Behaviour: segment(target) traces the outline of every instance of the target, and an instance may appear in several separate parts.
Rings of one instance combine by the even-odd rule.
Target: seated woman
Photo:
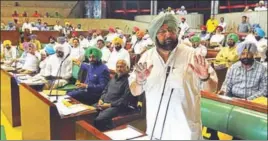
[[[109,71],[106,65],[102,63],[101,59],[102,55],[102,51],[97,48],[88,48],[85,53],[85,55],[86,61],[90,62],[88,63],[82,63],[80,69],[82,70],[86,70],[87,72],[87,76],[84,83],[77,82],[76,85],[78,89],[67,93],[67,95],[71,96],[79,101],[90,105],[95,103],[98,101],[100,97],[102,92],[106,86],[109,81]]]
[[[229,35],[228,33],[227,39],[227,43],[228,47],[225,47],[221,48],[220,52],[217,54],[215,62],[215,66],[222,67],[229,67],[233,64],[237,62],[239,59],[237,52],[236,46],[237,46],[236,42],[237,43],[239,39],[238,35],[234,33],[230,33]]]
[[[70,56],[74,64],[80,64],[80,61],[81,63],[84,59],[84,56],[85,52],[83,48],[79,45],[79,40],[78,38],[74,38],[72,42],[73,47],[72,45],[72,47]]]
[[[29,43],[27,49],[27,53],[25,58],[25,62],[22,66],[22,68],[17,71],[20,73],[28,74],[37,73],[38,71],[38,67],[40,59],[41,61],[41,56],[39,52],[36,51],[36,48],[34,44],[33,43]]]
[[[224,35],[222,34],[223,28],[220,26],[219,25],[216,29],[216,33],[213,35],[212,36],[210,40],[210,46],[215,47],[221,47],[223,45],[224,39]]]
[[[99,112],[97,116],[94,121],[94,125],[100,130],[102,131],[104,130],[108,130],[113,128],[112,118],[117,116],[119,113],[124,112],[127,108],[127,107],[130,102],[131,97],[133,97],[130,91],[128,80],[129,74],[128,76],[129,70],[129,68],[125,60],[118,60],[116,64],[116,73],[115,77],[112,78],[102,93],[102,95],[98,102],[99,103],[94,104],[94,105],[97,109]]]

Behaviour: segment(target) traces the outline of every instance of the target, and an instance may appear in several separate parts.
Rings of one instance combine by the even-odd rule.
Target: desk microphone
[[[60,76],[62,65],[65,60],[70,56],[70,51],[69,54],[66,55],[66,56],[61,62],[60,66],[56,75],[56,77]],[[50,88],[49,96],[51,96],[52,91],[54,84],[55,86],[56,78],[55,81],[54,79]],[[58,101],[58,89],[56,89],[56,100],[52,102],[55,103]],[[58,82],[59,84],[59,79]]]
[[[152,140],[155,128],[159,113],[162,101],[164,93],[167,80],[168,77],[170,72],[171,67],[169,65],[167,68],[166,76],[163,89],[161,96],[160,102],[158,108],[155,121],[154,124],[152,132],[150,139],[151,140]]]

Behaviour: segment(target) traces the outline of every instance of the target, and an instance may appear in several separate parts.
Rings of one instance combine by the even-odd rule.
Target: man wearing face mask
[[[237,50],[240,58],[240,61],[232,65],[228,70],[226,76],[226,78],[222,86],[221,91],[217,92],[220,94],[225,94],[226,96],[238,98],[248,100],[252,100],[259,97],[263,96],[267,96],[267,68],[260,63],[255,60],[254,61],[254,56],[257,52],[257,46],[252,42],[245,42],[240,45],[239,46]]]
[[[117,37],[115,38],[114,39],[112,43],[113,49],[113,50],[106,65],[107,65],[109,69],[113,72],[115,72],[116,68],[116,62],[121,59],[126,61],[128,66],[130,67],[130,56],[127,50],[123,48],[122,49],[123,44],[123,40],[121,38]]]
[[[61,87],[67,84],[72,76],[72,62],[71,58],[67,56],[68,54],[64,48],[64,45],[57,44],[55,47],[56,53],[50,56],[46,63],[45,74],[46,80],[47,80],[46,84],[46,88],[49,89],[52,87],[53,81],[55,81],[55,85],[54,83],[53,88],[54,89],[58,87]],[[60,68],[60,75],[58,75],[58,71]],[[60,66],[61,62],[62,64],[61,69]],[[63,64],[62,62],[63,60]]]
[[[265,54],[267,50],[267,39],[263,38],[265,37],[265,32],[260,28],[256,28],[255,31],[255,38],[257,41],[256,45],[257,45],[258,54],[261,58],[261,60],[259,61],[263,62],[265,60],[266,56]]]
[[[94,104],[94,105],[98,110],[99,111],[98,116],[94,119],[94,124],[98,129],[102,131],[104,130],[108,130],[113,128],[112,118],[117,116],[120,113],[125,111],[126,110],[129,103],[130,97],[133,97],[130,91],[128,80],[129,74],[128,76],[129,71],[129,67],[127,65],[125,60],[118,60],[116,64],[116,74],[110,81],[102,93],[102,95],[98,102],[99,103]]]
[[[228,47],[225,47],[221,48],[220,52],[217,54],[215,64],[217,66],[225,67],[229,67],[233,64],[239,60],[238,53],[237,55],[236,43],[237,43],[239,39],[238,35],[234,33],[230,33],[229,35],[228,33],[227,39],[227,43]]]
[[[149,33],[156,46],[144,53],[135,68],[129,79],[130,88],[133,95],[137,96],[145,92],[146,100],[146,112],[147,130],[146,132],[151,139],[166,140],[198,140],[202,139],[202,129],[200,105],[201,96],[199,91],[203,90],[211,92],[215,91],[217,86],[217,77],[213,68],[209,66],[208,62],[201,55],[197,55],[194,49],[183,44],[178,44],[178,39],[177,35],[178,27],[177,28],[178,22],[177,17],[171,14],[166,13],[157,16],[149,25]]]
[[[192,44],[193,49],[194,48],[195,48],[196,52],[200,54],[202,55],[200,56],[206,57],[207,53],[207,48],[204,46],[200,44],[200,37],[196,36],[193,36],[193,38],[192,36],[190,40]]]
[[[85,82],[81,83],[79,80],[76,84],[77,88],[79,89],[69,92],[68,95],[74,98],[83,103],[91,105],[95,103],[99,100],[100,97],[102,92],[106,86],[109,81],[109,71],[106,65],[102,63],[101,59],[102,55],[101,51],[97,48],[88,48],[85,53],[86,62],[90,62],[88,63],[82,63],[80,68],[81,70],[85,70],[87,72],[87,76],[86,77]]]

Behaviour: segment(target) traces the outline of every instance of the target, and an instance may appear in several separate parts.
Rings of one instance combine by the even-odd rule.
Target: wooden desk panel
[[[95,116],[96,111],[90,111],[61,118],[58,112],[56,105],[41,95],[36,91],[29,86],[25,84],[19,84],[20,91],[23,96],[20,100],[21,100],[21,106],[22,138],[25,140],[75,140],[75,122],[78,120],[83,120],[90,119]]]
[[[219,50],[209,49],[207,49],[207,53],[206,58],[216,58],[217,54],[218,54]]]
[[[60,32],[56,31],[32,31],[32,34],[36,34],[37,35],[37,39],[41,42],[39,43],[49,43],[49,37],[51,36],[56,38],[56,40],[58,36],[59,38]]]
[[[10,40],[12,43],[12,45],[18,45],[20,37],[20,33],[17,31],[1,31],[1,42],[3,42],[5,40]]]
[[[20,112],[20,100],[19,89],[16,81],[14,77],[6,71],[2,69],[1,70],[1,109],[4,113],[8,120],[11,124],[14,127],[19,126],[21,125]]]

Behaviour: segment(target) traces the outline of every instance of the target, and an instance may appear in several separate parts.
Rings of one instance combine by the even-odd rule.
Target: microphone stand
[[[151,140],[152,140],[155,128],[158,118],[158,117],[160,110],[161,105],[164,93],[167,80],[168,76],[169,76],[170,70],[170,68],[172,67],[168,66],[166,74],[166,76],[163,89],[161,96],[160,102],[158,108],[156,117],[153,128],[152,133],[150,139]]]
[[[68,54],[63,60],[62,62],[61,60],[61,63],[59,67],[58,71],[56,75],[56,77],[60,76],[62,66],[64,61],[68,58],[70,54]],[[57,81],[57,77],[55,80],[54,79],[50,87],[49,97],[50,96],[52,96],[52,93],[51,95],[53,87],[54,86],[56,81]],[[55,103],[58,101],[58,89],[56,89],[56,100],[52,102]],[[59,84],[59,79],[58,82]]]

